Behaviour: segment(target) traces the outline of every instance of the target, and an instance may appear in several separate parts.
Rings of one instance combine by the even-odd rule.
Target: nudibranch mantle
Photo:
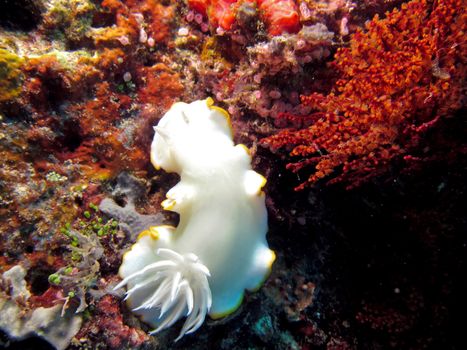
[[[155,134],[151,147],[151,160],[154,166],[180,175],[180,182],[170,189],[162,205],[164,209],[176,212],[181,216],[177,228],[169,226],[152,227],[142,232],[130,251],[125,254],[119,273],[123,280],[116,288],[127,285],[126,298],[131,308],[146,322],[156,327],[154,333],[168,327],[183,317],[187,318],[178,338],[199,328],[207,313],[213,318],[223,317],[237,309],[241,303],[245,289],[254,291],[259,288],[270,272],[275,255],[266,243],[267,217],[263,188],[266,182],[265,178],[251,169],[251,158],[245,145],[234,145],[228,112],[214,105],[210,98],[188,104],[179,102],[174,104],[155,127]]]

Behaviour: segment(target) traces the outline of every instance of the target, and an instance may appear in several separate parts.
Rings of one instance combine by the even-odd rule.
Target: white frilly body
[[[182,317],[187,317],[179,337],[192,332],[201,326],[207,313],[214,318],[222,317],[236,310],[241,303],[245,289],[253,291],[259,288],[270,272],[275,255],[266,243],[267,219],[264,194],[261,189],[267,180],[251,169],[251,158],[246,147],[242,145],[234,145],[228,112],[214,105],[211,99],[189,103],[175,103],[159,122],[151,148],[151,161],[156,168],[178,173],[182,180],[167,193],[167,198],[162,204],[163,208],[180,214],[180,221],[177,227],[166,226],[152,227],[141,233],[137,242],[125,255],[119,273],[123,280],[118,287],[127,285],[127,298],[130,306],[146,322],[156,327],[155,332],[165,329]]]

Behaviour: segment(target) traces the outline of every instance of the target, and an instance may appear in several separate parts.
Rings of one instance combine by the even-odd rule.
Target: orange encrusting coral
[[[280,35],[284,33],[295,33],[299,31],[301,27],[297,4],[294,0],[226,0],[188,0],[188,6],[203,15],[208,17],[210,25],[214,28],[220,27],[225,30],[230,30],[235,22],[238,9],[241,4],[247,2],[259,7],[261,20],[265,22],[268,28],[268,33],[273,36]]]
[[[158,63],[151,67],[141,67],[138,71],[138,75],[142,86],[138,93],[140,101],[144,103],[151,103],[167,109],[180,97],[184,90],[184,88],[180,81],[179,75],[173,71],[163,63]]]
[[[94,86],[104,75],[95,67],[96,61],[101,58],[96,54],[96,58],[82,57],[73,62],[63,63],[56,54],[47,54],[27,59],[22,70],[30,77],[25,80],[23,88],[23,95],[29,99],[38,110],[45,110],[51,103],[55,103],[52,97],[57,97],[57,99],[73,98],[77,99],[83,97],[88,89]],[[55,92],[56,89],[60,90],[60,95]]]
[[[258,5],[261,17],[267,25],[269,34],[275,36],[286,32],[289,33],[295,33],[299,31],[301,26],[300,23],[300,18],[297,5],[294,0],[258,0]]]
[[[211,0],[188,0],[188,6],[194,10],[205,16],[207,15],[207,10],[211,2]]]
[[[145,1],[146,2],[141,2],[139,6],[131,8],[132,11],[138,11],[143,14],[145,20],[148,24],[146,29],[148,37],[152,37],[157,44],[168,44],[171,37],[171,32],[175,23],[175,12],[176,4],[164,5],[159,2]]]
[[[136,18],[128,13],[130,12],[127,6],[122,2],[114,0],[104,0],[101,4],[102,7],[115,15],[115,19],[116,25],[111,27],[104,28],[100,31],[95,31],[93,35],[94,45],[99,48],[118,45],[120,40],[124,37],[131,41],[136,41],[138,33],[138,24]]]
[[[134,147],[125,147],[125,135],[114,124],[121,120],[121,112],[129,109],[131,102],[131,98],[125,95],[112,92],[108,83],[104,82],[97,85],[95,99],[69,107],[68,112],[76,117],[79,126],[78,130],[82,141],[76,150],[65,151],[56,156],[61,160],[71,159],[80,164],[87,177],[98,179],[105,179],[114,175],[119,171],[126,168],[140,171],[147,163],[144,150]]]
[[[239,0],[212,0],[209,8],[208,9],[208,15],[211,25],[215,28],[220,27],[226,30],[230,30],[235,20],[236,10],[236,4]]]
[[[304,122],[311,126],[299,130],[287,129],[262,141],[273,150],[286,147],[291,150],[290,156],[300,160],[289,163],[287,167],[295,172],[314,165],[314,171],[305,183],[300,184],[295,190],[299,190],[321,179],[334,176],[329,182],[346,182],[351,187],[384,170],[391,160],[398,156],[405,155],[419,145],[422,133],[437,123],[440,118],[460,108],[463,79],[465,72],[466,48],[464,35],[467,21],[462,0],[433,1],[415,0],[388,14],[384,20],[376,16],[367,26],[366,31],[359,31],[352,36],[349,47],[338,50],[333,65],[342,75],[331,93],[325,96],[317,93],[302,97],[302,103],[318,112],[304,118],[284,114],[282,118]]]
[[[156,44],[168,44],[171,37],[171,31],[174,24],[175,16],[175,4],[165,5],[159,1],[127,1],[124,3],[114,0],[103,0],[102,7],[115,15],[116,23],[116,27],[106,28],[101,32],[95,32],[93,36],[96,46],[109,46],[109,43],[114,43],[121,40],[136,41],[142,30],[144,30],[147,36],[152,38]],[[145,22],[143,26],[141,22]]]

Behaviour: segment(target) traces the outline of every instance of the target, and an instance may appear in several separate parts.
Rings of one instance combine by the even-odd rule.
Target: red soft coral
[[[303,118],[287,115],[282,118],[300,120],[300,124],[306,123],[311,126],[301,129],[289,129],[265,139],[264,143],[273,149],[286,148],[291,149],[290,156],[295,158],[287,167],[296,172],[308,166],[314,166],[314,170],[306,182],[298,186],[297,191],[321,179],[334,175],[332,182],[344,181],[352,187],[384,170],[391,160],[398,156],[406,155],[415,147],[420,147],[421,134],[441,119],[460,107],[466,55],[465,35],[466,17],[461,0],[452,0],[429,2],[425,0],[415,0],[388,14],[385,19],[374,18],[367,26],[366,31],[359,31],[352,36],[349,48],[338,49],[333,66],[342,74],[332,92],[326,96],[316,93],[302,97],[302,103],[318,112]]]

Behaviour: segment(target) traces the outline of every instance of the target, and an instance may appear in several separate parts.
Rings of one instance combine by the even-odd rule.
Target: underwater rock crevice
[[[0,0],[0,28],[8,30],[15,30],[30,31],[36,29],[40,23],[42,18],[40,3],[40,1],[28,0]]]

